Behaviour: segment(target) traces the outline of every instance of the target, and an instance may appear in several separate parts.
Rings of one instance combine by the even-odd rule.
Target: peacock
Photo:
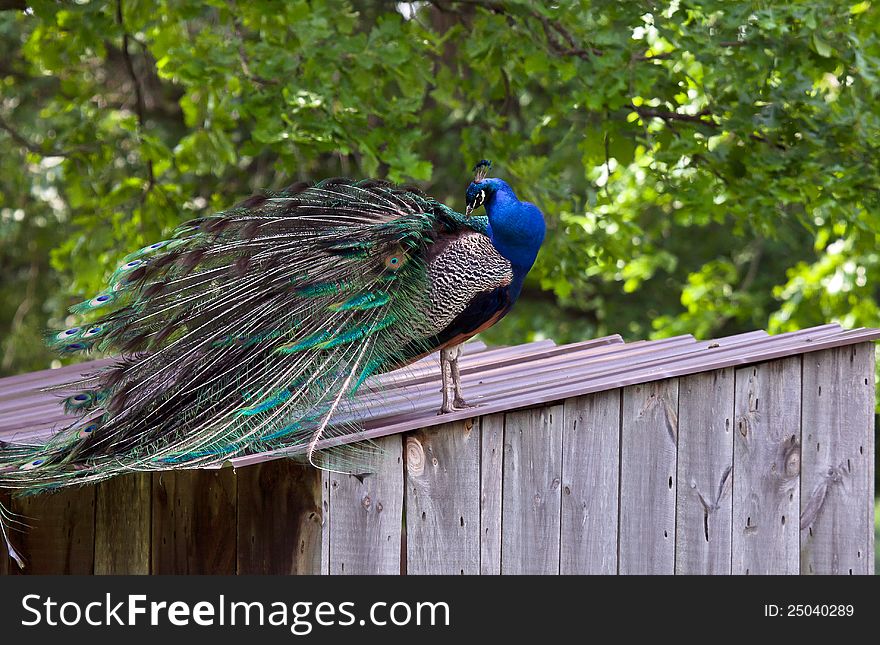
[[[61,387],[62,405],[78,419],[40,444],[0,444],[0,486],[19,494],[33,494],[64,486],[92,483],[124,472],[211,466],[237,456],[270,450],[304,458],[318,467],[333,468],[321,454],[357,429],[357,420],[344,412],[368,377],[407,365],[439,349],[442,379],[442,414],[469,407],[462,392],[458,363],[462,343],[505,317],[516,301],[545,237],[543,213],[533,204],[520,200],[505,180],[487,177],[491,162],[481,160],[467,189],[464,215],[415,189],[377,180],[330,179],[251,197],[229,210],[183,223],[170,237],[125,256],[102,292],[70,309],[90,322],[48,334],[48,343],[63,355],[92,351],[118,355],[116,362]],[[18,520],[0,506],[0,527],[10,555],[24,566],[9,540],[8,527]],[[486,216],[472,214],[482,205]]]

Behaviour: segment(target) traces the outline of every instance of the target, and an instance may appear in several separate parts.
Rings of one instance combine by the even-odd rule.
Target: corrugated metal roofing
[[[437,416],[441,400],[439,363],[436,354],[401,370],[371,380],[354,401],[354,411],[363,422],[364,431],[346,440],[374,438],[452,421],[548,403],[583,394],[722,368],[747,364],[878,339],[880,329],[845,330],[834,323],[813,328],[771,336],[762,330],[709,341],[697,341],[689,335],[651,341],[624,343],[619,334],[558,347],[550,340],[503,348],[487,348],[481,343],[469,343],[460,362],[465,397],[478,408]],[[0,379],[0,440],[33,440],[46,436],[66,423],[57,395],[40,389],[63,383],[89,370],[108,364],[112,359],[97,361]],[[271,452],[231,460],[234,466],[246,465],[280,456]],[[340,439],[329,439],[321,447],[340,443]]]

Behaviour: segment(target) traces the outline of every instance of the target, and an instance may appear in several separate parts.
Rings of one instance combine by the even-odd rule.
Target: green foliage
[[[487,335],[493,343],[547,336],[564,342],[607,332],[639,337],[693,333],[702,337],[765,327],[778,332],[837,319],[847,326],[880,324],[875,285],[880,277],[880,198],[879,4],[819,0],[785,3],[676,0],[669,2],[479,0],[402,3],[307,0],[273,1],[120,0],[67,3],[33,0],[28,11],[0,11],[0,262],[4,271],[0,294],[0,372],[45,367],[50,359],[40,342],[43,327],[64,325],[64,306],[96,293],[120,257],[161,237],[183,220],[230,206],[256,190],[339,174],[416,182],[459,209],[474,160],[488,157],[521,195],[537,203],[548,217],[548,238],[517,311]]]

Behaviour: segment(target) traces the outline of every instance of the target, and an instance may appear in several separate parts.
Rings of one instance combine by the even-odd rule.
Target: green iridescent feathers
[[[170,238],[131,253],[113,273],[105,290],[71,309],[92,321],[50,334],[46,340],[61,353],[95,351],[122,356],[116,364],[63,387],[65,409],[80,419],[42,445],[4,446],[0,452],[0,486],[24,493],[103,479],[123,471],[207,466],[249,453],[278,450],[316,460],[321,450],[357,427],[347,409],[356,391],[371,375],[404,365],[435,349],[425,342],[435,332],[429,319],[427,249],[437,236],[471,226],[485,232],[485,219],[469,220],[419,193],[378,182],[327,181],[308,187],[252,198],[230,211],[186,223]]]

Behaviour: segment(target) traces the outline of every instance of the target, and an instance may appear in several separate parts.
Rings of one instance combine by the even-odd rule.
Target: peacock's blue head
[[[494,192],[495,188],[490,181],[484,181],[480,182],[472,182],[468,187],[466,193],[466,210],[465,214],[469,217],[473,211],[481,206]]]
[[[466,210],[465,214],[469,217],[473,211],[485,203],[494,193],[497,188],[497,183],[499,180],[491,179],[487,179],[487,175],[492,166],[491,161],[483,159],[474,166],[475,177],[473,181],[468,187],[466,193]]]

